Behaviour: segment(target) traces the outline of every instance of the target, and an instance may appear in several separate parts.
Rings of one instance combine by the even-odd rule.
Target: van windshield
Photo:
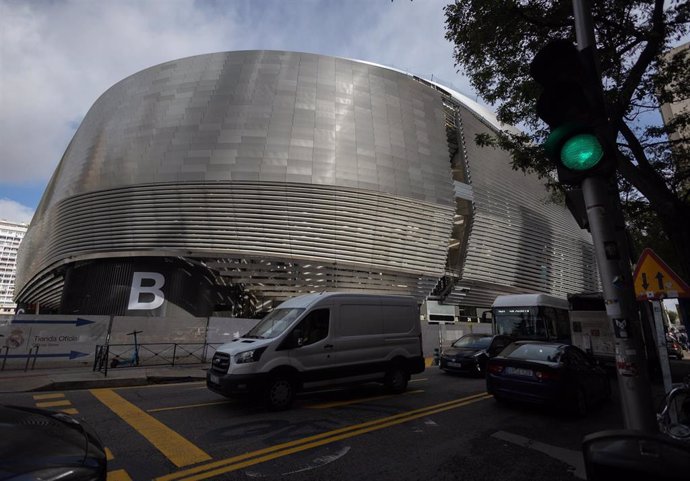
[[[257,338],[261,339],[268,338],[274,338],[283,333],[304,310],[304,308],[287,308],[281,309],[279,308],[274,310],[265,317],[243,337],[248,338]]]

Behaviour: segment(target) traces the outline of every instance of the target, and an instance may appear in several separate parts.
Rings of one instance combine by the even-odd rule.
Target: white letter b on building
[[[164,302],[165,296],[162,290],[161,290],[165,283],[165,279],[162,274],[153,272],[134,272],[128,306],[128,310],[152,310],[161,306]],[[142,294],[148,294],[153,296],[153,299],[147,302],[140,301]],[[153,285],[144,286],[144,280],[153,281]]]

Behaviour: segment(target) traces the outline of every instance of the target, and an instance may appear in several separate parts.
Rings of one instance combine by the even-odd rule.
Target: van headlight
[[[262,354],[266,349],[266,347],[263,347],[251,350],[242,352],[235,355],[235,364],[241,364],[254,362],[258,362]]]

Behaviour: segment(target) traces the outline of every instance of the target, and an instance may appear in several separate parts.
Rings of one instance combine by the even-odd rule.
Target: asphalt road
[[[623,427],[617,397],[594,410],[585,419],[576,419],[535,408],[501,405],[485,394],[484,380],[444,374],[433,366],[413,379],[406,394],[390,396],[377,384],[301,395],[292,410],[275,413],[245,401],[230,401],[207,390],[203,383],[188,383],[126,388],[0,395],[0,403],[64,410],[84,419],[95,428],[110,451],[109,481],[144,480],[304,480],[489,480],[576,480],[580,445],[583,436],[594,431]]]

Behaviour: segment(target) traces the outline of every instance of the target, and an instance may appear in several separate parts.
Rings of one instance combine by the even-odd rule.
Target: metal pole
[[[3,359],[2,366],[0,369],[0,371],[4,371],[8,354],[9,348],[9,346],[4,346],[5,351]]]
[[[658,431],[656,423],[647,368],[643,354],[641,332],[641,325],[632,289],[632,278],[629,267],[621,256],[613,226],[613,218],[608,200],[606,180],[598,177],[589,177],[583,181],[582,188],[598,266],[602,283],[607,314],[613,326],[615,336],[616,368],[625,424],[627,428],[650,432]]]
[[[104,377],[107,377],[108,373],[109,363],[109,342],[105,347],[105,362],[104,373]]]
[[[666,393],[670,392],[672,385],[666,338],[666,330],[664,326],[662,311],[662,300],[652,301],[652,305],[654,324],[654,331],[656,339],[660,365],[662,374],[665,392]]]
[[[597,177],[587,177],[581,184],[597,262],[599,268],[607,314],[612,324],[615,336],[616,367],[625,427],[653,433],[658,431],[653,404],[648,372],[643,352],[642,329],[634,293],[629,261],[623,254],[627,249],[619,243],[614,226],[617,218],[614,202],[610,200],[608,180]],[[601,78],[595,53],[595,38],[590,9],[586,0],[573,0],[578,50],[587,56],[601,93]],[[605,107],[602,99],[600,107]]]

